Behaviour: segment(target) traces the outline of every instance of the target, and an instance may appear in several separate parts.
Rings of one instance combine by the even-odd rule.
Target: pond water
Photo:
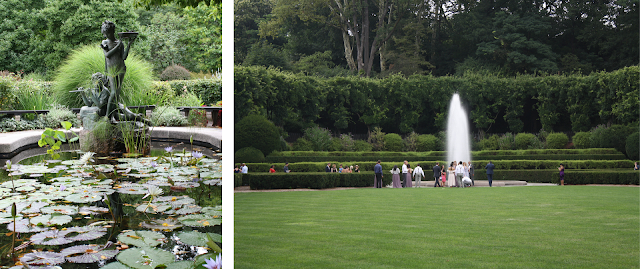
[[[0,166],[0,192],[0,265],[18,268],[43,268],[57,266],[63,268],[162,268],[199,268],[206,258],[215,258],[215,253],[222,250],[221,170],[221,153],[201,148],[182,145],[184,151],[175,145],[165,144],[175,148],[169,153],[157,145],[150,157],[128,158],[82,158],[82,154],[71,152],[63,153],[61,160],[50,160],[48,155],[33,156],[11,165],[11,169],[6,169],[4,162]],[[12,203],[16,203],[15,222],[12,213]],[[197,156],[203,152],[209,152],[204,157]],[[14,258],[9,257],[14,248]]]

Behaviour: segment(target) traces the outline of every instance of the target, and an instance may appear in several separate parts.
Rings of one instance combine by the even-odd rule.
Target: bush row
[[[185,90],[193,92],[200,98],[205,105],[211,105],[217,102],[222,100],[222,81],[219,79],[197,79],[193,80],[175,80],[171,81],[155,82],[156,87],[160,87],[164,84],[168,84],[175,93],[180,93],[185,91]]]
[[[423,157],[417,156],[392,156],[384,157],[376,156],[366,157],[362,156],[354,157],[348,157],[344,156],[336,157],[289,156],[289,157],[279,156],[272,156],[262,159],[266,162],[280,163],[289,162],[291,163],[300,162],[373,162],[382,158],[387,162],[401,162],[405,160],[410,162],[439,161],[445,158],[442,156],[427,156]],[[499,155],[493,156],[477,156],[473,157],[474,161],[484,160],[488,161],[503,160],[619,160],[628,159],[622,154],[576,154],[566,155],[509,155],[503,156]],[[253,162],[251,161],[243,161],[246,162]]]
[[[246,174],[242,175],[242,182],[245,184],[246,180],[251,189],[278,189],[301,188],[309,188],[316,189],[342,187],[370,187],[374,185],[374,174],[371,172],[363,172],[361,173],[351,173],[347,174],[333,173],[276,173],[272,174],[268,173],[262,173]],[[391,177],[383,177],[383,184],[388,185],[391,181]]]
[[[284,151],[282,152],[274,152],[269,155],[269,157],[274,156],[344,156],[348,157],[363,156],[381,157],[396,156],[416,156],[420,157],[425,156],[435,156],[440,157],[446,155],[445,151],[412,152],[399,152],[381,151],[375,152],[371,151],[365,152],[344,152],[338,151],[334,152],[320,151]],[[591,148],[587,149],[553,149],[531,150],[498,150],[472,151],[472,155],[474,158],[478,156],[511,155],[542,155],[565,154],[563,155],[576,154],[584,155],[591,154],[620,154],[618,151],[612,148]]]
[[[234,174],[235,186],[250,185],[251,189],[275,189],[308,188],[318,189],[322,188],[345,187],[369,187],[373,186],[374,176],[373,172],[349,173],[351,174],[329,173],[308,172],[306,173],[278,173],[272,174],[266,173]],[[565,184],[577,185],[582,184],[626,184],[639,185],[640,173],[635,171],[588,170],[567,170],[565,176]],[[549,169],[545,170],[515,170],[497,171],[494,175],[494,180],[519,180],[534,183],[559,183],[559,172],[554,169]],[[475,180],[487,180],[486,174],[476,172]],[[388,176],[383,178],[383,182],[385,186],[391,183],[391,177]],[[431,180],[428,176],[426,180]]]
[[[561,162],[567,169],[632,169],[635,162],[628,160],[527,160],[498,160],[493,162],[496,170],[510,170],[533,169],[556,169]],[[289,164],[289,168],[294,172],[324,172],[327,162],[298,162]],[[276,171],[281,172],[285,163],[247,163],[250,172],[267,172],[272,165],[275,165]],[[359,165],[360,171],[372,171],[376,162],[355,162],[352,161],[348,162],[336,163],[336,165],[342,164],[343,167]],[[435,165],[436,161],[416,161],[410,163],[413,168],[416,164],[420,164],[424,171],[429,171]],[[484,169],[489,161],[479,160],[472,162],[476,169],[476,173],[484,173]],[[394,165],[402,166],[402,162],[387,162],[383,160],[382,167],[385,172],[392,169]],[[445,164],[447,168],[449,164],[442,161],[438,161],[441,165]]]

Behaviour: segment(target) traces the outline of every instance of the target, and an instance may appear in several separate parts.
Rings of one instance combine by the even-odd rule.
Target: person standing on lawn
[[[374,167],[375,178],[375,182],[374,187],[378,188],[382,188],[382,184],[383,173],[381,164],[381,160],[378,160],[376,165]]]
[[[442,175],[441,167],[439,166],[439,162],[437,162],[435,166],[432,168],[433,174],[435,180],[434,189],[436,186],[441,187],[442,187],[439,180]]]
[[[394,165],[394,168],[390,171],[392,175],[392,187],[395,188],[403,188],[400,180],[400,176],[401,172],[400,167],[399,169],[397,165]]]
[[[456,179],[456,183],[458,187],[464,187],[462,184],[462,178],[464,177],[464,173],[465,169],[461,160],[456,167],[455,172]]]
[[[488,182],[490,187],[492,186],[492,182],[494,171],[492,170],[496,167],[495,166],[490,160],[486,167],[485,166]]]
[[[421,168],[419,164],[417,164],[416,167],[413,172],[413,175],[416,181],[415,186],[416,184],[416,188],[419,188],[421,183],[421,179],[424,177],[424,173],[422,168]]]
[[[564,186],[564,177],[565,175],[564,171],[565,169],[563,165],[564,164],[560,164],[559,170],[559,174],[560,178],[561,186]]]
[[[474,179],[474,167],[470,161],[469,163],[469,176],[472,182],[472,185],[475,186]]]
[[[404,160],[404,162],[402,166],[402,171],[401,169],[402,175],[401,179],[402,181],[402,186],[403,188],[406,187],[406,180],[408,171],[407,164],[408,166],[408,161],[406,160]]]

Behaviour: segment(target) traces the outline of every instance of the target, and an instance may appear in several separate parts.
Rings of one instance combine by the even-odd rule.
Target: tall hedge
[[[640,69],[636,66],[628,67],[612,72],[598,72],[587,75],[558,75],[544,76],[524,75],[506,78],[476,75],[436,77],[427,75],[418,75],[409,77],[393,76],[382,79],[374,79],[355,77],[341,77],[323,78],[290,73],[262,67],[235,66],[234,81],[235,122],[253,112],[258,111],[280,126],[299,132],[307,126],[317,124],[338,131],[350,129],[367,130],[379,125],[385,132],[406,134],[412,132],[433,134],[445,128],[449,101],[454,92],[459,92],[463,102],[469,109],[468,114],[472,130],[482,130],[486,132],[527,132],[532,133],[540,130],[570,132],[587,131],[599,124],[613,123],[626,124],[636,121],[639,108]]]
[[[265,156],[280,148],[280,136],[278,130],[275,125],[264,117],[259,115],[251,115],[244,118],[234,126],[234,147],[237,149],[248,147],[253,147],[260,150]]]

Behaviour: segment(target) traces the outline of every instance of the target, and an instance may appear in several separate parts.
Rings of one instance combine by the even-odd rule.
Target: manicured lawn
[[[402,189],[360,189],[304,192],[254,193],[235,193],[234,268],[637,268],[640,264],[640,187],[550,186],[451,189],[445,188]]]

